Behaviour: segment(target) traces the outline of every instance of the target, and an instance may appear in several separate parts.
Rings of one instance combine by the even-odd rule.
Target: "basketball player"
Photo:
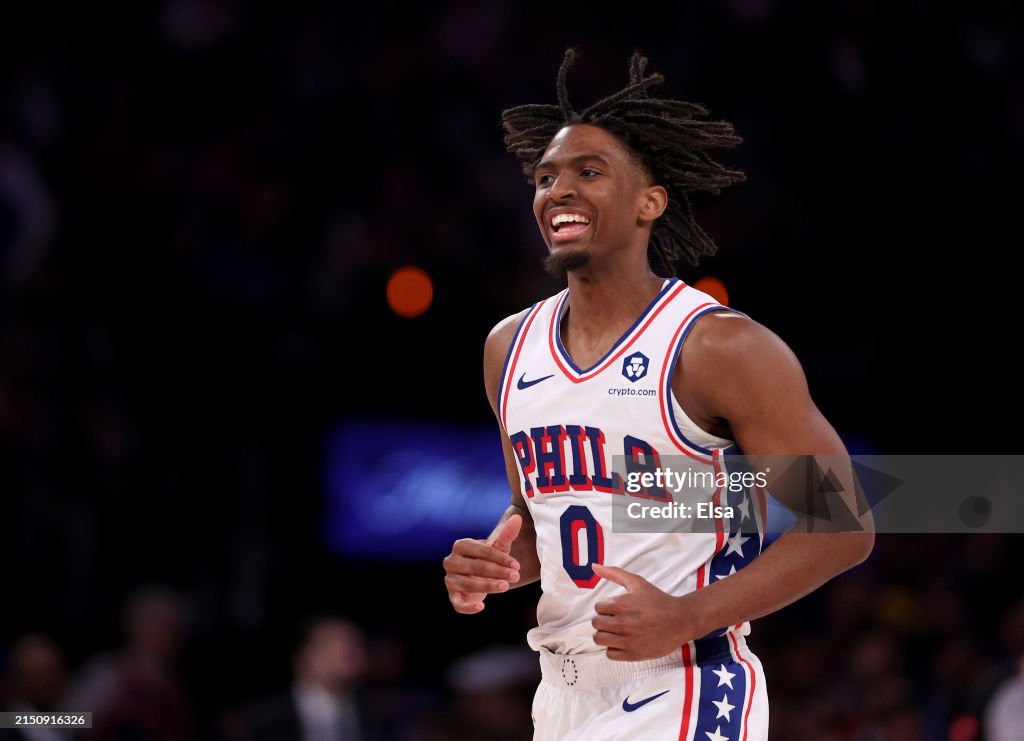
[[[844,456],[844,444],[811,400],[801,367],[789,348],[769,330],[671,276],[683,256],[693,265],[716,247],[693,220],[687,192],[719,190],[744,176],[717,163],[707,152],[739,143],[729,123],[704,120],[708,111],[695,104],[649,97],[662,76],[645,74],[646,59],[634,54],[628,87],[578,113],[569,105],[565,77],[576,55],[568,50],[557,79],[558,105],[527,105],[504,111],[505,142],[534,183],[534,214],[549,251],[545,268],[567,278],[567,289],[498,324],[486,340],[484,363],[486,392],[500,425],[512,501],[489,540],[459,539],[444,562],[449,599],[458,613],[479,613],[488,595],[541,579],[538,625],[527,638],[540,655],[543,680],[534,699],[535,739],[627,738],[753,741],[767,738],[768,712],[765,678],[760,662],[745,644],[750,620],[780,609],[868,556],[874,540],[870,531],[825,535],[787,531],[761,555],[764,508],[744,508],[729,529],[699,534],[613,533],[612,500],[626,501],[622,477],[611,469],[613,456],[647,464],[673,454],[712,471],[723,471],[727,454]],[[665,500],[652,488],[635,501]]]

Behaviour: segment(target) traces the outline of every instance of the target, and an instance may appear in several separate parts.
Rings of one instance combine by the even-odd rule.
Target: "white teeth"
[[[586,224],[590,224],[590,219],[584,215],[571,213],[560,213],[552,217],[551,223],[554,228],[561,224],[574,222]]]

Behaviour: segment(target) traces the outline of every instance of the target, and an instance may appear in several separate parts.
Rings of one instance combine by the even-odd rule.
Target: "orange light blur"
[[[430,307],[433,297],[433,286],[429,275],[421,269],[413,266],[405,266],[395,271],[388,280],[386,293],[389,306],[398,315],[407,318],[415,317],[424,313]]]
[[[729,294],[724,284],[720,279],[710,276],[699,279],[694,285],[694,287],[710,295],[721,304],[729,306]]]

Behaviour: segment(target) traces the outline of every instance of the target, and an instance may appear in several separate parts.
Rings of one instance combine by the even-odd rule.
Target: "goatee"
[[[560,280],[565,280],[569,272],[583,267],[589,262],[589,252],[580,250],[571,250],[548,255],[543,260],[544,270],[551,276]]]

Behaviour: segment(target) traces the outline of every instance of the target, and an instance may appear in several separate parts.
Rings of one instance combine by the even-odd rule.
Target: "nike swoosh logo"
[[[517,388],[520,390],[524,390],[549,378],[553,377],[553,374],[532,380],[528,381],[525,381],[525,374],[524,372],[517,382]]]
[[[630,703],[628,697],[623,700],[622,707],[625,712],[632,712],[640,708],[658,698],[670,692],[670,690],[666,690],[662,692],[639,701],[635,703]]]

